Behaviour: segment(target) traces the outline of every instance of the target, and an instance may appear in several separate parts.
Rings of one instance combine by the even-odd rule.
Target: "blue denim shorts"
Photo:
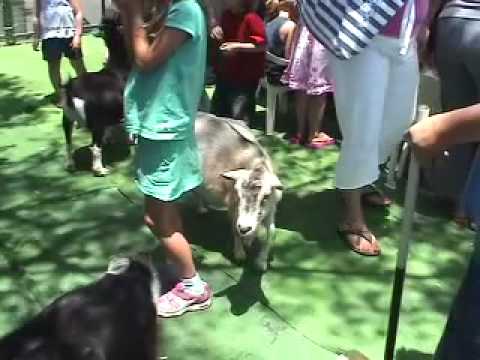
[[[44,61],[49,61],[60,60],[64,56],[67,58],[74,60],[82,58],[82,52],[80,48],[76,49],[72,49],[71,44],[73,38],[50,38],[42,40],[42,53]]]

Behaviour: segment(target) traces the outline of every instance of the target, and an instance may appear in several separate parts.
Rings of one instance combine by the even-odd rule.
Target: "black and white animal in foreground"
[[[106,274],[94,283],[74,290],[57,299],[31,320],[0,340],[0,359],[5,360],[156,360],[157,349],[157,327],[154,301],[160,294],[160,285],[155,271],[147,256],[140,256],[136,258],[119,258],[112,260]]]
[[[87,128],[92,136],[91,149],[93,161],[92,166],[93,173],[98,176],[105,176],[109,170],[104,166],[102,158],[102,147],[110,129],[116,126],[120,126],[123,121],[123,92],[131,64],[122,33],[119,14],[112,10],[107,13],[102,20],[102,27],[106,46],[108,50],[108,59],[103,69],[97,72],[89,72],[71,80],[64,86],[62,104],[63,110],[63,127],[65,135],[67,156],[67,166],[68,170],[74,170],[72,135],[74,127]]]
[[[195,133],[201,155],[205,182],[203,188],[196,192],[204,208],[222,206],[227,208],[232,221],[234,238],[233,253],[235,260],[240,261],[246,260],[248,254],[253,256],[250,260],[255,268],[260,271],[266,271],[268,265],[269,253],[275,229],[275,216],[277,205],[282,196],[282,184],[274,171],[270,157],[257,140],[249,128],[241,121],[223,118],[219,118],[209,114],[199,113],[195,125]],[[259,236],[259,229],[263,226],[266,231],[266,236]]]

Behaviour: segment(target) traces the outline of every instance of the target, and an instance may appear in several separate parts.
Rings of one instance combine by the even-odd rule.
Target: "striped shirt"
[[[452,17],[480,20],[480,0],[449,0],[445,6],[440,15],[441,18]]]
[[[395,15],[403,6],[408,0],[301,0],[301,15],[310,32],[328,49],[341,59],[349,59],[353,56],[361,52],[379,32],[383,30]]]

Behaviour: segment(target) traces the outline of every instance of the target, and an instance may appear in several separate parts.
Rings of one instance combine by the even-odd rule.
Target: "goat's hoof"
[[[75,169],[75,164],[70,162],[68,162],[65,167],[66,170],[71,173],[75,172],[76,168]]]
[[[102,177],[108,175],[110,173],[109,169],[105,168],[100,168],[96,169],[93,169],[93,171],[94,175],[98,177]]]

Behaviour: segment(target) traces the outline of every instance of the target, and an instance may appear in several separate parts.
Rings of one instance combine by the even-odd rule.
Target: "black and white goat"
[[[148,257],[143,255],[135,258],[117,258],[112,261],[106,274],[94,283],[74,290],[62,296],[49,305],[34,318],[0,340],[0,359],[5,360],[155,360],[159,347],[154,300],[160,295],[160,285],[157,274]]]
[[[121,29],[120,17],[118,13],[112,10],[102,18],[102,25],[105,43],[108,50],[108,59],[103,69],[97,72],[91,72],[83,74],[76,78],[72,79],[65,85],[62,102],[63,110],[63,127],[65,135],[67,156],[67,166],[68,170],[74,170],[72,135],[74,126],[85,127],[91,132],[92,138],[91,149],[93,161],[92,170],[95,175],[102,176],[108,174],[108,169],[104,166],[102,158],[102,146],[109,130],[113,127],[121,125],[124,116],[123,111],[123,92],[126,80],[131,67],[131,63]]]

